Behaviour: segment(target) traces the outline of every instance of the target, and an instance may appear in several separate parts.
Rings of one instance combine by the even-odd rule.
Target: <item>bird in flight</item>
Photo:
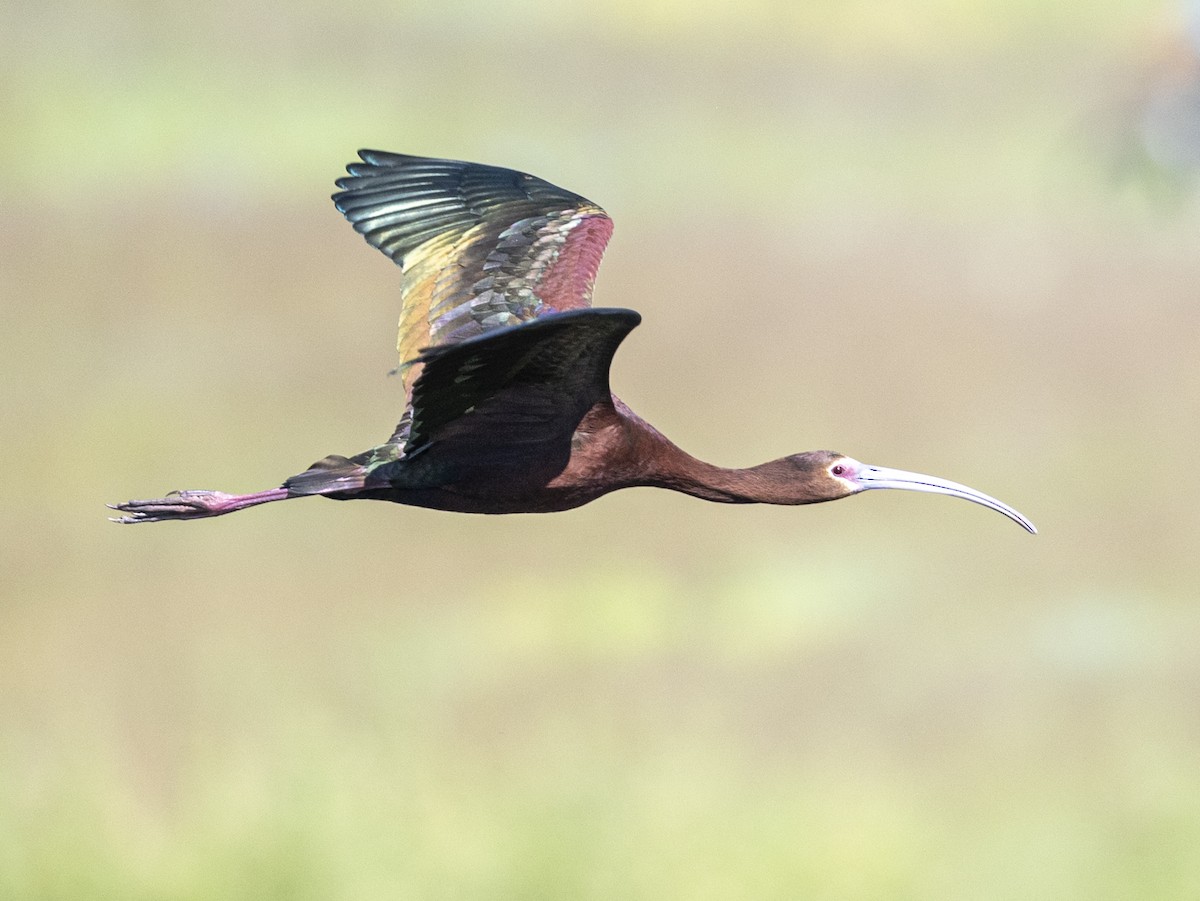
[[[491,514],[559,511],[578,507],[615,490],[640,486],[666,488],[713,502],[798,505],[836,500],[873,489],[903,489],[955,496],[998,511],[1033,534],[1035,527],[1018,511],[975,489],[937,477],[869,465],[827,449],[797,453],[744,469],[720,468],[685,453],[610,392],[609,368],[618,345],[641,320],[634,310],[591,307],[593,282],[613,224],[602,208],[581,196],[524,173],[492,166],[366,150],[338,182],[333,201],[354,228],[402,269],[398,351],[406,404],[398,425],[385,443],[353,456],[329,455],[272,489],[240,495],[208,490],[175,491],[162,498],[109,505],[121,513],[116,523],[141,523],[208,518],[267,503],[315,495],[341,500],[370,499],[451,511]]]

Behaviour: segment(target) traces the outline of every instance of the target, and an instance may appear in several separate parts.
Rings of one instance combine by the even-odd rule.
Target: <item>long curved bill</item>
[[[1029,520],[1015,509],[986,494],[961,484],[923,474],[888,468],[863,465],[855,474],[853,480],[862,490],[877,489],[898,489],[936,493],[964,499],[984,506],[1001,513],[1015,522],[1032,534],[1036,534],[1037,530]]]

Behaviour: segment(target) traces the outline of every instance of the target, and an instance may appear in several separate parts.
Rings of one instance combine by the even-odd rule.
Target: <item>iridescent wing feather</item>
[[[595,274],[613,225],[602,209],[585,198],[527,174],[479,164],[362,150],[362,162],[350,164],[332,199],[356,230],[402,268],[401,307],[397,345],[402,376],[409,399],[421,366],[418,355],[426,348],[447,345],[533,319],[543,313],[589,307]]]

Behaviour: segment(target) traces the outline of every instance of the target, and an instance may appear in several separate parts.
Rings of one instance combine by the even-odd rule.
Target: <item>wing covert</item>
[[[588,309],[548,315],[534,322],[448,346],[427,349],[420,357],[425,366],[413,392],[411,429],[405,455],[417,454],[432,443],[444,442],[449,431],[469,431],[476,449],[499,442],[504,431],[515,432],[508,440],[519,443],[535,440],[540,428],[567,442],[586,411],[597,402],[610,399],[609,370],[617,346],[641,320],[639,313],[624,309]],[[491,416],[491,407],[503,406],[504,417]],[[488,422],[486,429],[476,422]]]
[[[623,309],[588,309],[549,314],[534,321],[484,334],[466,341],[426,350],[422,355],[423,371],[415,386],[401,453],[372,469],[372,479],[386,483],[397,467],[405,467],[422,454],[431,453],[438,467],[447,468],[463,479],[466,471],[487,471],[493,479],[498,467],[505,468],[507,485],[515,491],[526,480],[536,483],[553,477],[568,464],[574,432],[587,411],[597,402],[610,400],[609,369],[617,346],[641,320],[636,312]]]

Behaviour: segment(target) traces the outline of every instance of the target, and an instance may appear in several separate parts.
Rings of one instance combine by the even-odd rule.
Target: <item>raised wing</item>
[[[479,164],[362,150],[362,162],[348,165],[349,175],[336,182],[342,191],[332,196],[336,206],[365,238],[397,263],[403,272],[397,349],[406,391],[410,397],[421,366],[420,353],[424,348],[445,346],[533,319],[545,312],[589,307],[596,272],[613,224],[601,208],[580,196],[527,174]]]

